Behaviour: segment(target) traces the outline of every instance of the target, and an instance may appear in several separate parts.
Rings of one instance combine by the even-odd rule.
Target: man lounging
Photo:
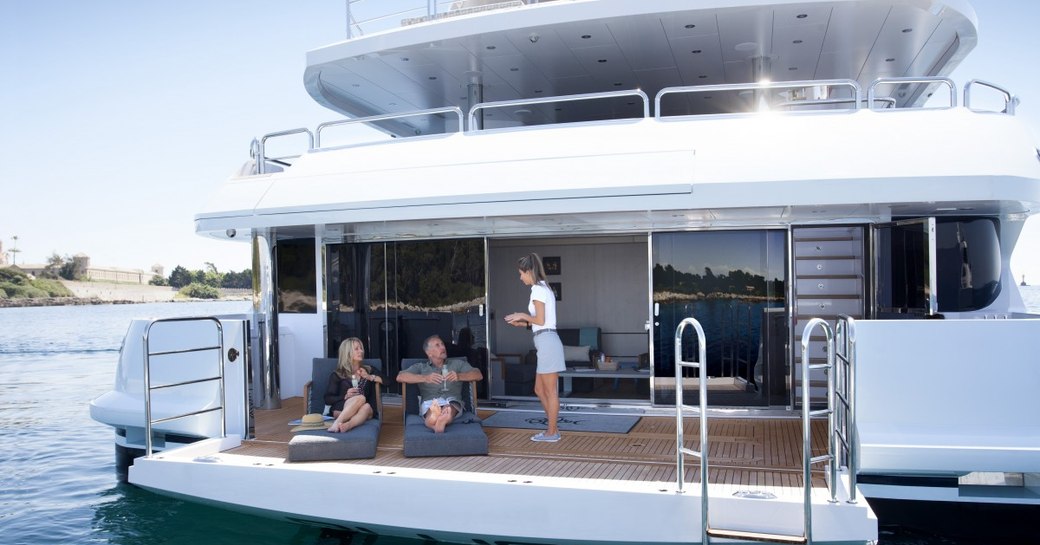
[[[464,360],[454,359],[448,360],[446,346],[438,335],[432,335],[423,342],[423,349],[429,360],[416,363],[399,373],[396,380],[401,383],[417,385],[421,399],[420,414],[424,418],[426,426],[441,434],[445,429],[463,409],[461,400],[462,382],[483,380],[482,373]]]

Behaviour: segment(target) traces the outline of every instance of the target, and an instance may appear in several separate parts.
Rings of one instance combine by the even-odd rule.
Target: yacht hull
[[[352,532],[456,543],[639,543],[672,544],[701,542],[699,490],[676,491],[675,483],[541,477],[364,465],[338,462],[291,464],[281,460],[223,453],[241,442],[235,437],[208,440],[137,460],[130,470],[130,483],[157,493],[253,514]],[[752,499],[735,497],[732,490],[711,486],[712,527],[734,527],[753,532],[792,535],[802,535],[801,488],[777,489],[777,499]],[[876,519],[866,503],[829,502],[826,490],[816,490],[813,499],[813,543],[866,543],[877,539]]]

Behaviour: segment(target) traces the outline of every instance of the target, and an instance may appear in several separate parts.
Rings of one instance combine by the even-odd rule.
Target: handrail
[[[935,77],[898,77],[878,78],[874,80],[868,90],[868,94],[867,103],[870,110],[874,109],[873,103],[877,100],[876,95],[876,89],[879,85],[890,84],[921,83],[931,84],[932,83],[941,83],[947,86],[950,91],[950,101],[949,108],[957,107],[956,87],[952,79],[945,77],[933,76]]]
[[[346,0],[346,39],[350,39],[396,27],[420,23],[457,15],[461,15],[529,4],[536,4],[539,0],[485,0],[478,5],[453,9],[441,7],[437,4],[455,4],[444,0],[415,0],[392,2],[374,0],[368,3],[380,7],[370,9],[368,13],[359,18],[354,15],[351,5],[362,0]],[[385,7],[383,11],[378,10]]]
[[[853,103],[855,99],[851,98],[818,99],[806,100],[790,100],[778,103],[772,106],[776,108],[801,107],[806,106],[834,105],[837,104],[848,104]],[[882,102],[893,108],[896,106],[896,100],[890,97],[880,97],[875,99],[876,102]]]
[[[314,150],[314,136],[308,128],[297,128],[267,134],[261,137],[259,141],[255,146],[255,152],[257,164],[258,174],[266,174],[266,163],[267,159],[265,152],[266,141],[272,138],[304,133],[308,134],[309,143],[308,150]]]
[[[463,113],[459,107],[451,106],[453,107],[447,107],[370,116],[365,117],[331,121],[322,123],[317,126],[315,132],[314,145],[312,149],[321,149],[321,134],[322,130],[329,127],[360,123],[369,123],[388,120],[425,115],[433,115],[449,113],[455,113],[458,118],[459,128],[457,132],[463,132]]]
[[[643,118],[649,117],[649,97],[640,89],[625,90],[590,93],[523,99],[478,103],[471,107],[468,114],[468,127],[472,128],[476,126],[476,112],[481,109],[550,103],[600,99],[627,96],[639,96],[643,102]]]
[[[695,318],[684,318],[677,327],[674,340],[675,375],[676,435],[677,453],[676,457],[677,475],[677,491],[682,494],[685,476],[684,454],[700,458],[701,476],[701,522],[702,536],[701,543],[708,544],[708,461],[707,384],[706,353],[706,343],[704,331],[700,323]],[[682,367],[698,368],[699,399],[700,451],[684,448],[683,427],[683,394]],[[682,334],[687,325],[695,328],[698,341],[698,358],[696,362],[687,362],[682,359]]]
[[[654,102],[655,119],[661,119],[661,101],[664,96],[669,94],[730,91],[783,89],[813,87],[832,87],[844,86],[852,89],[854,96],[848,100],[855,103],[855,109],[860,109],[862,91],[859,85],[855,80],[847,79],[833,79],[831,80],[804,80],[785,82],[771,82],[732,84],[721,84],[697,86],[683,86],[667,87],[660,90],[655,97]]]
[[[834,413],[833,408],[835,393],[833,372],[828,373],[828,405],[825,410],[811,411],[809,394],[810,384],[810,371],[817,369],[834,370],[834,339],[830,325],[822,318],[812,318],[803,330],[801,342],[802,358],[801,366],[803,453],[803,488],[804,530],[807,543],[812,543],[811,468],[813,464],[834,459],[835,438],[833,433],[829,432],[828,453],[817,457],[812,457],[811,436],[811,416],[828,415],[828,430],[834,430]],[[822,325],[826,339],[827,364],[809,364],[809,346],[812,329]],[[830,477],[827,482],[831,495],[831,502],[835,502],[837,471],[836,465],[832,460]]]
[[[152,426],[156,424],[215,411],[221,411],[221,437],[226,437],[226,407],[224,377],[224,358],[222,325],[219,320],[213,317],[186,317],[182,318],[173,318],[157,319],[150,322],[143,335],[144,355],[145,432],[146,451],[145,455],[150,458],[153,452],[152,437]],[[151,357],[158,355],[168,355],[203,351],[216,350],[218,358],[218,375],[214,377],[207,377],[156,386],[151,386]],[[151,396],[153,390],[163,389],[202,383],[217,381],[220,398],[219,406],[166,417],[152,420]],[[216,327],[218,342],[217,346],[206,346],[170,351],[150,352],[150,336],[152,327],[160,322],[212,321]]]
[[[1005,102],[1005,106],[1003,112],[1014,116],[1016,107],[1018,103],[1018,98],[1007,90],[995,84],[979,79],[972,79],[964,85],[964,96],[963,100],[965,108],[970,109],[970,90],[972,86],[977,85],[991,88],[1003,94]]]
[[[839,315],[835,330],[835,358],[837,366],[834,372],[836,382],[839,388],[836,394],[838,403],[837,427],[833,430],[842,445],[842,451],[836,454],[849,472],[850,486],[848,503],[857,503],[858,443],[858,430],[856,416],[856,381],[855,319],[846,315]]]

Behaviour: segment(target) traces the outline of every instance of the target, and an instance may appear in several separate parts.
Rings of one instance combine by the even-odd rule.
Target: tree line
[[[170,286],[179,289],[194,283],[217,288],[248,289],[252,288],[252,274],[251,269],[245,269],[239,272],[230,271],[222,273],[211,263],[206,261],[204,270],[191,271],[179,265],[174,268],[168,277],[154,276],[149,283],[153,285]]]

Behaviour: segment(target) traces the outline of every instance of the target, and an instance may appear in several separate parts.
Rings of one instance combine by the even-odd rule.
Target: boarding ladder
[[[170,318],[153,320],[148,326],[143,336],[144,354],[145,430],[146,456],[151,457],[153,450],[152,430],[154,425],[169,421],[212,412],[220,411],[220,437],[226,437],[225,389],[224,378],[224,342],[222,325],[216,317],[187,317],[185,318]],[[152,395],[154,391],[188,386],[215,381],[218,388],[219,402],[217,406],[172,415],[156,419],[152,419]],[[152,386],[151,381],[151,371],[152,357],[172,356],[178,354],[201,353],[215,351],[217,360],[216,376],[206,376]],[[211,322],[214,328],[216,345],[188,346],[182,348],[152,352],[151,347],[152,328],[157,324],[171,322]]]
[[[802,335],[802,356],[801,377],[802,385],[803,477],[803,534],[795,535],[755,532],[734,529],[712,528],[709,523],[708,476],[707,376],[704,332],[699,322],[693,318],[685,318],[677,327],[674,340],[675,352],[677,475],[677,491],[683,493],[685,475],[684,462],[687,455],[700,459],[701,481],[701,544],[708,545],[715,538],[812,545],[812,501],[811,466],[823,462],[830,462],[827,481],[831,502],[837,503],[838,465],[848,468],[850,477],[849,503],[856,503],[856,471],[854,379],[855,375],[854,319],[840,315],[837,325],[838,344],[830,326],[824,319],[814,318],[806,325]],[[698,369],[700,438],[700,451],[685,448],[683,440],[683,397],[682,370],[686,367]],[[828,377],[827,408],[811,410],[807,385],[812,369],[822,369]],[[828,452],[819,456],[812,457],[810,418],[828,416]],[[826,335],[827,362],[810,365],[808,345],[812,331],[819,325]],[[688,362],[682,358],[682,334],[687,326],[695,327],[698,343],[698,360]]]

